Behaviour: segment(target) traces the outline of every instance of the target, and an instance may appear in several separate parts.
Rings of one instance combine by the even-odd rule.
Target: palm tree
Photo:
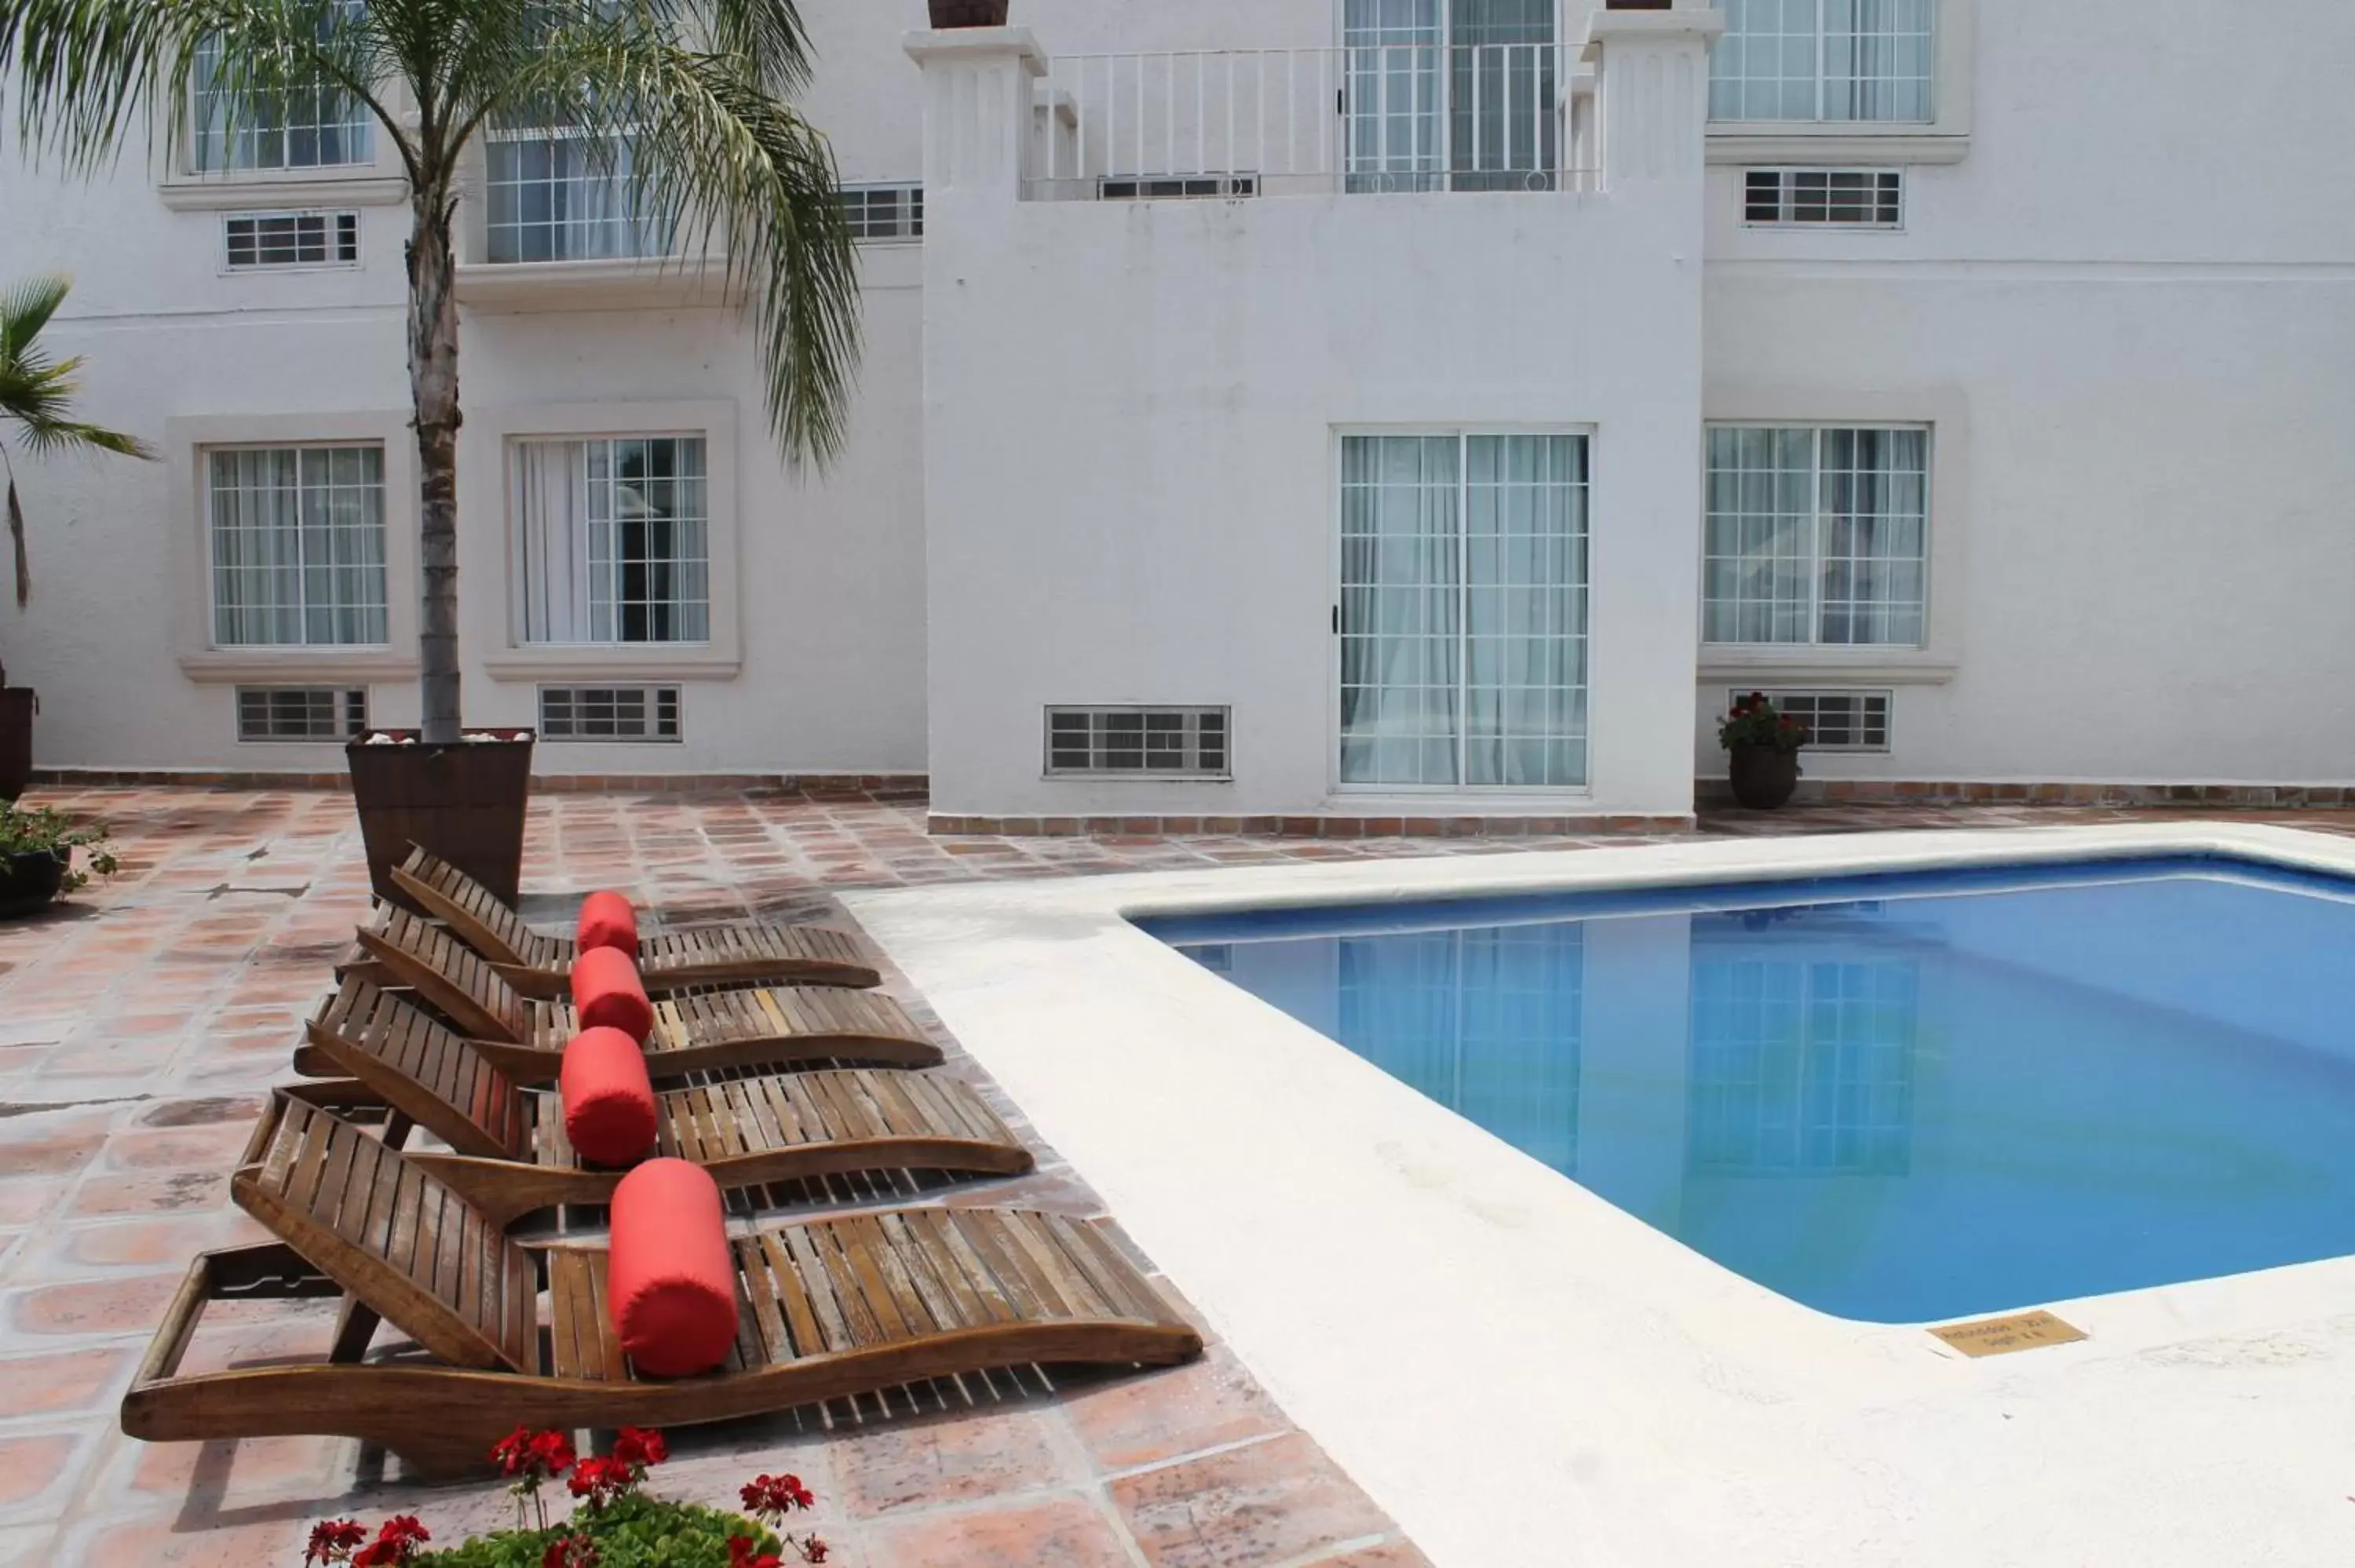
[[[37,277],[0,293],[0,432],[12,432],[21,449],[35,455],[68,450],[89,450],[150,459],[155,454],[138,439],[71,418],[81,359],[52,360],[39,344],[39,335],[69,292],[69,280],[53,275]],[[6,440],[0,440],[0,470],[5,470],[7,524],[13,546],[16,600],[20,609],[29,601],[29,570],[23,514]]]
[[[636,208],[652,232],[677,235],[683,253],[720,255],[754,324],[772,427],[790,460],[827,460],[838,448],[858,339],[857,261],[828,143],[790,104],[809,74],[809,43],[794,0],[0,0],[0,90],[14,83],[17,132],[27,146],[86,173],[112,163],[139,126],[184,146],[195,120],[191,82],[207,83],[208,133],[271,124],[273,106],[346,100],[362,107],[396,150],[410,188],[408,350],[421,482],[422,739],[442,744],[462,738],[456,607],[457,437],[461,420],[453,232],[464,156],[487,126],[577,127],[583,145],[619,168],[608,148],[625,147]]]

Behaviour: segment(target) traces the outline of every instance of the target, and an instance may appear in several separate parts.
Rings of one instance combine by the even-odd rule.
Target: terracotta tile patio
[[[113,1409],[160,1310],[196,1251],[259,1236],[229,1204],[225,1176],[268,1086],[282,1079],[299,1022],[367,903],[348,798],[308,791],[126,788],[44,791],[41,800],[113,823],[125,873],[45,918],[0,927],[0,1565],[293,1564],[313,1520],[413,1510],[444,1541],[509,1517],[497,1486],[422,1489],[354,1443],[304,1439],[147,1447],[115,1431]],[[871,1568],[1410,1568],[1424,1560],[1221,1346],[1197,1365],[1156,1375],[1045,1383],[1036,1375],[926,1386],[894,1397],[679,1434],[661,1483],[675,1494],[724,1501],[754,1469],[795,1470],[817,1491],[836,1562]],[[561,919],[569,894],[602,885],[688,913],[826,916],[837,888],[1338,858],[1569,849],[1628,840],[997,839],[928,837],[921,800],[667,793],[645,797],[553,794],[533,803],[529,913]],[[1811,808],[1772,817],[1710,815],[1703,832],[1744,833],[2126,820],[2122,810],[2019,807]],[[333,1326],[326,1308],[297,1302],[209,1314],[190,1368],[322,1351]],[[1020,1201],[1098,1217],[1102,1205],[1071,1170],[1042,1147],[1039,1173],[1018,1181],[926,1190],[925,1202]],[[2355,833],[2355,811],[2236,814]],[[951,1070],[985,1081],[953,1050]]]

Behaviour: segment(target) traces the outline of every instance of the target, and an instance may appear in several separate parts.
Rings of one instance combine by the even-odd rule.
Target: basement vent
[[[854,239],[872,241],[920,239],[924,232],[924,193],[922,185],[846,186],[840,194]]]
[[[1889,752],[1891,694],[1884,691],[1769,691],[1765,694],[1779,711],[1803,722],[1810,730],[1809,747],[1814,750],[1882,753]],[[1749,694],[1739,690],[1728,693],[1728,705]]]
[[[1231,175],[1175,177],[1136,177],[1105,178],[1099,182],[1099,197],[1105,200],[1130,200],[1251,197],[1260,194],[1257,175]]]
[[[1895,229],[1902,224],[1903,173],[1897,170],[1844,170],[1786,168],[1745,170],[1744,222],[1751,226],[1853,228]]]
[[[356,264],[359,260],[358,216],[356,211],[229,215],[224,221],[225,263],[232,270]]]
[[[539,737],[546,741],[631,741],[677,743],[682,739],[680,689],[676,686],[547,686],[539,688]]]
[[[303,687],[237,687],[238,738],[240,742],[340,742],[365,733],[369,728],[367,688]]]
[[[1111,707],[1049,707],[1046,715],[1047,775],[1050,776],[1135,777],[1222,779],[1231,777],[1229,745],[1230,710],[1224,707],[1114,706]]]

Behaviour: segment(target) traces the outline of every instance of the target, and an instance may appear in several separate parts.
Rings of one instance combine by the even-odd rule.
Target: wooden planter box
[[[447,745],[348,743],[346,755],[374,890],[378,897],[414,909],[396,890],[389,873],[416,844],[453,863],[509,904],[517,896],[534,740],[531,731],[506,731],[499,739]],[[416,731],[380,731],[400,737],[414,737]]]
[[[0,687],[0,800],[15,801],[29,785],[32,768],[31,732],[38,700],[31,688]]]
[[[56,899],[69,864],[69,853],[36,851],[0,856],[0,920],[40,913]]]

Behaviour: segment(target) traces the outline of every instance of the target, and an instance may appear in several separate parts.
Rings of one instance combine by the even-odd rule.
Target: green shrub
[[[730,1537],[749,1538],[759,1553],[779,1552],[782,1545],[772,1532],[745,1517],[708,1507],[642,1495],[622,1497],[601,1510],[581,1510],[569,1523],[544,1530],[505,1531],[443,1551],[420,1552],[409,1560],[415,1568],[542,1568],[551,1544],[571,1534],[583,1533],[594,1544],[596,1568],[730,1568]]]

